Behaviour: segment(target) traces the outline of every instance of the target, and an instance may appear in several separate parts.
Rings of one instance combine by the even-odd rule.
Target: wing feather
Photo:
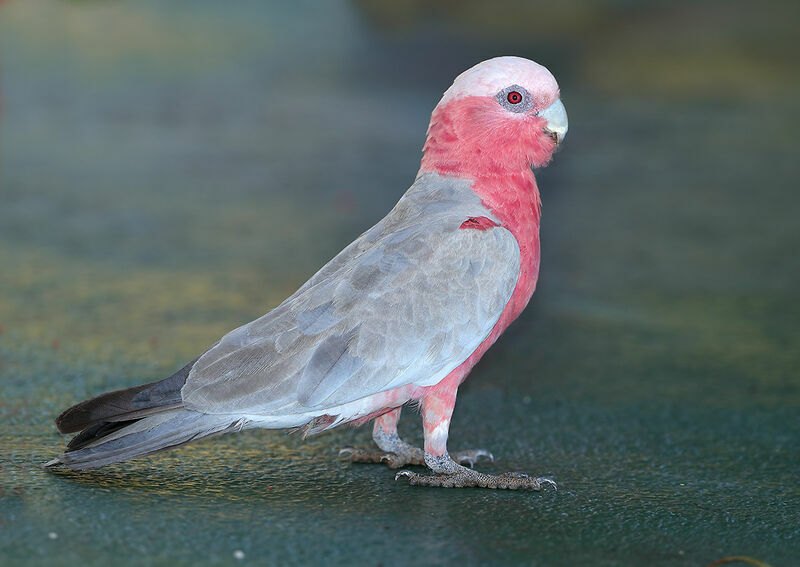
[[[185,407],[208,413],[242,413],[273,416],[331,408],[410,383],[422,386],[435,384],[466,359],[490,333],[512,295],[519,273],[519,247],[513,235],[501,226],[486,230],[459,230],[464,218],[489,214],[478,200],[448,198],[448,192],[427,190],[420,195],[412,188],[389,215],[343,251],[294,294],[274,310],[226,335],[196,362],[182,390]]]

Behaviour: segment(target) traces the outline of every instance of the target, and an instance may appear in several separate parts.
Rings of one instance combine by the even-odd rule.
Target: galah
[[[480,457],[493,458],[487,450],[447,453],[447,439],[458,388],[480,358],[527,305],[535,289],[540,263],[540,197],[532,169],[546,165],[568,131],[567,117],[556,80],[545,67],[521,57],[499,57],[479,63],[458,76],[432,112],[420,168],[413,184],[386,216],[338,254],[285,301],[263,316],[230,332],[190,363],[164,380],[101,395],[65,410],[55,421],[61,433],[78,433],[59,457],[47,464],[85,470],[140,457],[212,435],[253,428],[297,428],[307,436],[348,423],[358,425],[374,419],[373,436],[379,451],[345,448],[341,454],[356,462],[386,462],[391,468],[425,464],[434,474],[400,471],[412,485],[539,489],[548,480],[519,473],[481,474],[470,467]],[[403,405],[412,402],[420,406],[424,433],[424,450],[406,443],[398,436],[397,425]]]

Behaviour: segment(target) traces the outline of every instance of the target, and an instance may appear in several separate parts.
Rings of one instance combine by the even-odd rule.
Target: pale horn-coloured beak
[[[568,130],[568,120],[566,110],[560,99],[556,99],[552,104],[536,114],[546,120],[546,124],[545,131],[552,136],[557,145],[564,140]]]

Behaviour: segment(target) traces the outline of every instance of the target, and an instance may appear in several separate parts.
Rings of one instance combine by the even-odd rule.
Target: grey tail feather
[[[56,419],[56,425],[61,433],[83,432],[72,441],[71,448],[109,433],[107,423],[128,422],[150,415],[176,409],[182,406],[181,390],[197,358],[171,376],[163,380],[126,389],[110,392],[72,406],[60,414]],[[103,435],[96,435],[99,431]]]
[[[227,415],[211,415],[183,409],[177,409],[160,413],[130,422],[120,427],[118,423],[111,425],[112,430],[101,437],[76,445],[80,448],[69,450],[53,460],[45,464],[46,467],[61,464],[71,469],[82,470],[91,469],[144,456],[183,445],[197,439],[243,428],[244,424],[242,417]]]
[[[97,423],[89,427],[71,439],[67,445],[67,451],[73,451],[84,447],[97,440],[107,436],[137,421],[137,420],[110,422],[106,421]]]

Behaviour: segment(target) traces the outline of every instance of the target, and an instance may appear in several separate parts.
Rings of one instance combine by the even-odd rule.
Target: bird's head
[[[433,111],[425,145],[422,169],[449,175],[489,177],[514,173],[526,168],[546,165],[558,145],[563,141],[568,129],[567,117],[556,80],[546,68],[528,59],[508,56],[491,59],[478,64],[459,75]]]

